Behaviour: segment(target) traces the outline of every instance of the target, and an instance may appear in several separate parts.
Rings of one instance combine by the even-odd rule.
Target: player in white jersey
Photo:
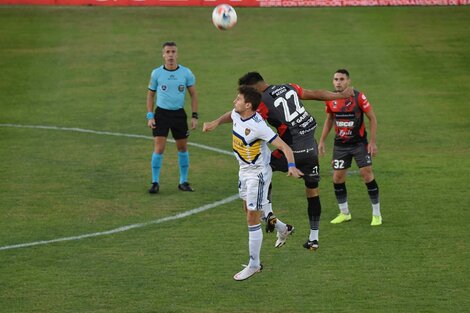
[[[271,152],[267,146],[268,142],[285,153],[288,164],[288,176],[300,177],[304,174],[296,168],[293,153],[289,146],[269,128],[262,118],[256,111],[261,101],[261,95],[256,89],[246,86],[239,86],[238,94],[234,102],[234,108],[230,116],[225,115],[225,119],[220,123],[233,121],[233,151],[240,164],[239,177],[239,194],[243,201],[243,205],[247,218],[249,238],[249,252],[250,256],[249,263],[243,270],[234,275],[234,280],[244,280],[261,271],[260,253],[263,237],[260,223],[263,207],[271,202],[267,198],[272,175],[272,171],[269,163]],[[203,129],[204,133],[213,129],[211,123],[204,123]]]

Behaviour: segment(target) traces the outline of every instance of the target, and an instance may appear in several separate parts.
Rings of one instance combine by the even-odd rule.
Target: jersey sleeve
[[[289,85],[293,87],[296,91],[300,98],[302,98],[303,94],[303,89],[302,87],[298,85],[293,83],[289,83]]]
[[[236,115],[235,109],[232,109],[231,114],[231,118],[233,122],[235,119],[235,113]]]
[[[186,86],[189,87],[195,85],[196,81],[195,77],[191,70],[188,67],[187,69],[186,82]]]
[[[277,136],[277,135],[271,128],[267,126],[266,122],[263,120],[261,120],[259,126],[259,132],[257,137],[267,142],[271,143]]]
[[[156,91],[158,86],[157,79],[157,69],[153,70],[150,76],[150,80],[149,82],[148,89],[155,92]]]
[[[332,102],[329,101],[325,101],[325,111],[328,115],[328,113],[333,113],[330,107],[330,103]]]
[[[267,107],[264,103],[265,102],[261,102],[258,107],[257,111],[265,121],[268,117],[268,113],[269,111]]]
[[[358,96],[358,102],[359,106],[363,112],[368,112],[372,108],[365,95],[361,92],[360,92]]]

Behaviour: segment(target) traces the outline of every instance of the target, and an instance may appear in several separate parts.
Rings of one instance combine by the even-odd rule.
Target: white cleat
[[[278,232],[277,234],[277,238],[278,238],[275,244],[276,249],[277,248],[282,247],[285,243],[289,235],[293,233],[294,231],[294,227],[291,225],[287,224],[287,230],[282,233]]]
[[[261,263],[259,267],[250,267],[246,266],[243,270],[234,275],[234,277],[233,278],[238,281],[242,281],[247,279],[255,274],[259,272],[263,269],[263,265],[262,267]]]

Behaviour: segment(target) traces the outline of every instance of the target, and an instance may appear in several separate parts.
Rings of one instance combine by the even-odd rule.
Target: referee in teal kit
[[[178,53],[176,43],[172,42],[165,42],[162,49],[164,64],[152,71],[148,88],[147,101],[147,116],[148,126],[152,129],[154,138],[154,150],[151,163],[152,171],[152,185],[148,192],[154,194],[158,193],[160,188],[159,181],[164,151],[170,129],[177,145],[180,176],[178,190],[192,192],[193,190],[188,182],[189,160],[189,155],[187,149],[187,140],[189,133],[186,113],[184,109],[186,90],[188,91],[191,97],[192,118],[191,119],[191,129],[196,129],[198,122],[198,101],[195,86],[195,77],[189,68],[179,65],[177,61]],[[157,96],[155,100],[155,93]]]

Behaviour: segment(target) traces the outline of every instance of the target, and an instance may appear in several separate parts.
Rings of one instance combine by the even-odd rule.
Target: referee
[[[187,149],[187,140],[189,133],[186,113],[184,109],[186,91],[188,91],[191,97],[191,106],[192,112],[191,125],[191,129],[196,129],[198,122],[198,100],[195,85],[195,77],[190,69],[177,63],[178,53],[176,42],[165,42],[162,47],[164,64],[152,71],[148,88],[147,101],[147,119],[148,125],[152,130],[154,138],[154,151],[152,155],[151,165],[152,171],[152,184],[148,192],[154,194],[158,193],[160,187],[159,182],[164,150],[166,145],[168,135],[170,130],[177,146],[180,177],[179,181],[178,190],[192,192],[193,190],[188,182],[189,160],[189,155]]]

